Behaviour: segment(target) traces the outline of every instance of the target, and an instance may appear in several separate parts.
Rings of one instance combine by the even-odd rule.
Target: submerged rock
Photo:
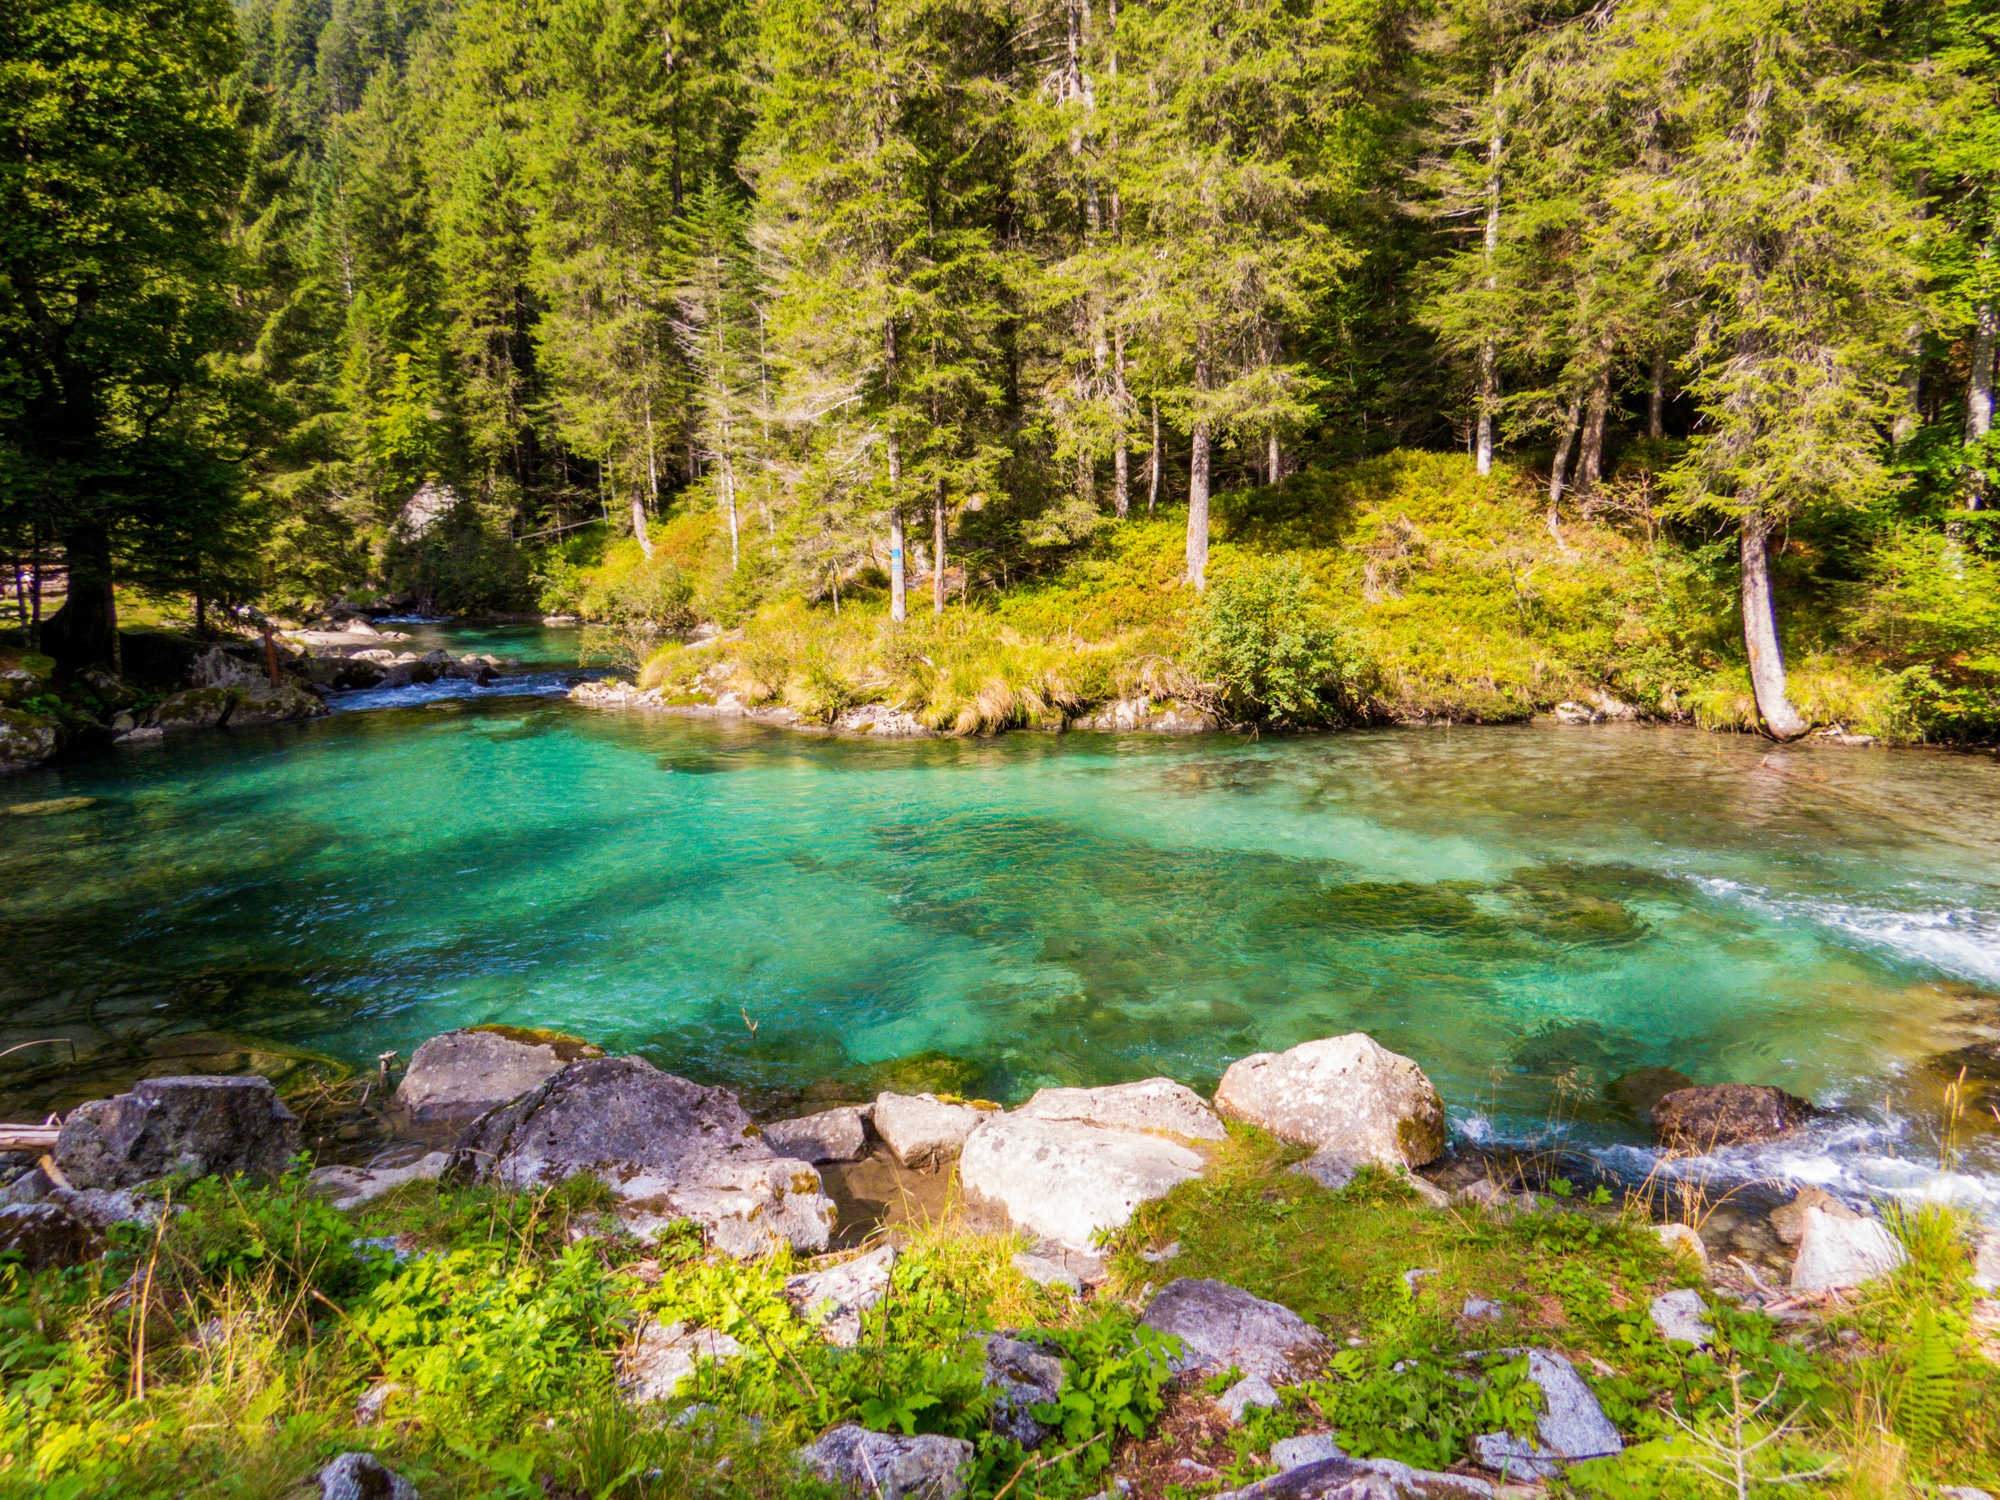
[[[1124,1226],[1140,1203],[1164,1196],[1175,1186],[1200,1175],[1205,1160],[1192,1148],[1161,1136],[1095,1126],[1068,1119],[1023,1118],[1020,1114],[997,1114],[986,1119],[965,1143],[959,1169],[960,1184],[969,1202],[1002,1210],[1010,1222],[1071,1251],[1089,1252],[1099,1231]]]
[[[814,1163],[854,1161],[867,1154],[867,1118],[873,1107],[845,1106],[799,1118],[768,1123],[762,1127],[766,1140],[781,1154]]]
[[[262,1179],[280,1176],[300,1149],[300,1123],[265,1078],[198,1075],[141,1079],[129,1093],[80,1105],[63,1122],[55,1150],[55,1161],[72,1184],[80,1188],[125,1188],[172,1173],[195,1176],[244,1174]]]
[[[953,1500],[967,1489],[963,1471],[974,1455],[971,1442],[935,1435],[906,1436],[871,1431],[852,1424],[836,1427],[799,1453],[801,1461],[830,1483],[865,1500]]]
[[[1232,1367],[1282,1383],[1295,1383],[1327,1346],[1326,1337],[1292,1310],[1220,1281],[1184,1278],[1173,1282],[1151,1300],[1141,1320],[1147,1327],[1181,1338],[1186,1349],[1176,1362],[1176,1370],[1223,1371]]]
[[[1780,1138],[1807,1122],[1818,1112],[1810,1102],[1775,1087],[1762,1085],[1722,1084],[1679,1089],[1660,1097],[1651,1109],[1650,1120],[1660,1143],[1683,1150],[1705,1152],[1720,1147],[1761,1143]]]
[[[970,1133],[993,1111],[942,1101],[932,1094],[906,1095],[883,1091],[871,1110],[874,1130],[904,1166],[938,1166],[957,1157]]]
[[[1447,1139],[1447,1123],[1439,1093],[1414,1061],[1385,1049],[1363,1033],[1303,1043],[1282,1054],[1262,1053],[1240,1059],[1225,1072],[1214,1101],[1220,1114],[1252,1123],[1289,1142],[1343,1151],[1356,1159],[1409,1168],[1426,1164],[1442,1153]]]
[[[816,1254],[826,1248],[835,1211],[812,1164],[775,1154],[731,1093],[660,1072],[642,1058],[592,1058],[569,1064],[534,1091],[481,1117],[458,1143],[449,1175],[459,1179],[488,1178],[515,1190],[543,1186],[587,1171],[603,1178],[633,1208],[694,1220],[717,1248],[742,1259],[766,1255],[783,1245]]]
[[[1192,1089],[1162,1076],[1139,1081],[1096,1088],[1043,1088],[1011,1115],[1015,1118],[1070,1120],[1103,1127],[1176,1136],[1194,1140],[1216,1142],[1226,1139],[1226,1128],[1211,1108]]]
[[[418,1125],[469,1122],[491,1109],[515,1099],[546,1082],[570,1062],[603,1054],[601,1049],[569,1038],[482,1027],[453,1031],[426,1039],[416,1050],[394,1097]]]

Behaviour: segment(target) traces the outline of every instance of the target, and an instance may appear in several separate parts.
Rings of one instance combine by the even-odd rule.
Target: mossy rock
[[[870,1066],[864,1073],[865,1083],[871,1094],[884,1091],[905,1094],[929,1093],[967,1099],[977,1096],[988,1071],[985,1065],[938,1051],[932,1050]]]
[[[607,1055],[601,1046],[566,1033],[544,1029],[492,1023],[465,1028],[472,1031],[489,1033],[526,1046],[546,1046],[553,1050],[560,1061],[566,1064],[584,1059],[603,1057]]]
[[[26,769],[51,758],[60,747],[62,736],[60,723],[46,716],[10,708],[0,708],[0,773]]]
[[[49,817],[85,809],[97,804],[98,798],[81,795],[10,804],[4,810],[9,815],[19,817]]]
[[[236,695],[229,689],[221,686],[184,690],[164,700],[155,711],[154,718],[160,727],[170,734],[218,727],[226,722],[236,703]]]

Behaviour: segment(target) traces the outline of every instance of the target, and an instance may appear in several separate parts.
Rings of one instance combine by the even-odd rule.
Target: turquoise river
[[[1603,1093],[1619,1073],[1664,1063],[1702,1080],[1775,1082],[1843,1112],[1802,1139],[1724,1165],[2000,1208],[2000,1143],[1991,1118],[1944,1130],[1942,1089],[1961,1061],[2000,1053],[2000,777],[1991,756],[1774,749],[1748,739],[1646,727],[1414,729],[1307,738],[1165,740],[1021,733],[990,740],[866,743],[727,724],[582,709],[560,697],[575,648],[559,631],[449,632],[454,647],[514,651],[542,667],[493,691],[454,685],[350,696],[320,722],[111,752],[8,780],[0,803],[89,795],[96,805],[58,817],[0,817],[0,1042],[207,1027],[270,1037],[363,1063],[449,1027],[486,1021],[562,1028],[708,1081],[770,1091],[867,1077],[895,1058],[948,1053],[986,1096],[1015,1101],[1039,1085],[1167,1074],[1207,1088],[1234,1057],[1358,1028],[1422,1063],[1471,1140],[1565,1139],[1642,1172],[1644,1135]]]

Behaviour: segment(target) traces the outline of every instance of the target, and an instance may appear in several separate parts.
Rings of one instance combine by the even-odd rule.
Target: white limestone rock
[[[1219,1117],[1192,1089],[1164,1077],[1096,1088],[1043,1088],[1013,1114],[1019,1118],[1070,1120],[1099,1126],[1175,1136],[1191,1140],[1217,1142],[1226,1139],[1226,1129]]]
[[[1219,1114],[1251,1123],[1287,1141],[1340,1151],[1356,1159],[1398,1167],[1416,1167],[1433,1160],[1443,1152],[1449,1131],[1440,1095],[1415,1062],[1385,1049],[1363,1033],[1303,1043],[1281,1054],[1261,1053],[1238,1060],[1225,1072],[1214,1101]]]
[[[1165,1137],[1090,1125],[1070,1120],[1032,1118],[1015,1113],[988,1116],[965,1142],[958,1171],[967,1202],[1003,1210],[1010,1222],[1070,1251],[1089,1253],[1098,1232],[1124,1226],[1139,1204],[1163,1196],[1175,1186],[1200,1175],[1206,1162],[1196,1150]]]

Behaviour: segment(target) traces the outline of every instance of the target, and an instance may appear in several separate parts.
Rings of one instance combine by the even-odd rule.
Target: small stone
[[[1907,1251],[1879,1221],[1859,1216],[1837,1217],[1826,1209],[1816,1206],[1805,1209],[1803,1233],[1791,1275],[1790,1287],[1796,1291],[1837,1289],[1858,1286],[1896,1269],[1907,1260]]]
[[[1224,1371],[1233,1368],[1287,1383],[1299,1378],[1301,1363],[1308,1363],[1326,1347],[1326,1337],[1291,1310],[1219,1281],[1183,1278],[1171,1283],[1151,1301],[1140,1321],[1160,1332],[1179,1336],[1186,1348],[1176,1362],[1176,1370]]]
[[[1084,1283],[1077,1275],[1056,1261],[1043,1256],[1022,1252],[1012,1256],[1012,1265],[1028,1280],[1040,1286],[1063,1289],[1074,1295],[1081,1295]]]
[[[1462,1308],[1461,1317],[1468,1321],[1486,1320],[1499,1321],[1506,1315],[1503,1304],[1474,1296],[1466,1298]]]
[[[963,1470],[973,1457],[973,1445],[967,1441],[935,1435],[906,1436],[873,1432],[852,1424],[834,1428],[800,1453],[801,1461],[825,1480],[865,1500],[954,1500],[967,1488]]]
[[[840,1347],[853,1347],[859,1340],[861,1314],[881,1301],[889,1287],[897,1254],[896,1246],[885,1244],[862,1256],[821,1270],[793,1276],[786,1281],[786,1297],[807,1321],[819,1323],[828,1342]]]
[[[1684,1224],[1671,1223],[1654,1226],[1654,1232],[1665,1247],[1678,1253],[1693,1256],[1705,1269],[1708,1263],[1708,1255],[1705,1243],[1694,1229]]]
[[[1451,1201],[1480,1207],[1496,1213],[1507,1213],[1533,1208],[1534,1204],[1531,1195],[1513,1193],[1490,1179],[1481,1179],[1459,1189],[1451,1195]]]
[[[1141,1259],[1152,1264],[1163,1264],[1177,1257],[1181,1252],[1181,1243],[1177,1240],[1157,1250],[1143,1250],[1139,1252]]]
[[[767,1142],[781,1155],[817,1164],[835,1161],[841,1162],[857,1160],[867,1153],[867,1133],[864,1110],[857,1106],[845,1106],[800,1118],[773,1122],[762,1127]]]
[[[694,1373],[699,1360],[722,1360],[740,1357],[744,1347],[730,1335],[710,1330],[689,1330],[683,1322],[662,1324],[650,1321],[625,1359],[621,1387],[628,1401],[638,1406],[672,1399],[681,1381]]]
[[[315,1475],[322,1500],[419,1500],[419,1493],[411,1483],[388,1468],[372,1453],[353,1451],[338,1455]]]
[[[395,1396],[406,1393],[406,1388],[397,1382],[384,1381],[371,1385],[356,1401],[355,1423],[357,1427],[373,1426],[381,1420],[388,1404]]]
[[[1279,1396],[1266,1378],[1253,1374],[1241,1379],[1222,1393],[1216,1402],[1228,1415],[1233,1423],[1241,1423],[1247,1411],[1253,1409],[1275,1410],[1279,1404]]]
[[[884,1091],[875,1102],[872,1119],[876,1132],[902,1165],[934,1167],[958,1158],[971,1131],[992,1112],[941,1101],[933,1094],[903,1095]]]
[[[1295,1165],[1289,1170],[1307,1177],[1330,1191],[1338,1191],[1351,1183],[1363,1163],[1357,1157],[1345,1150],[1335,1147],[1326,1147],[1318,1150],[1308,1159]]]
[[[1679,1289],[1656,1296],[1650,1303],[1650,1316],[1660,1336],[1668,1342],[1685,1342],[1698,1349],[1708,1348],[1713,1336],[1711,1327],[1706,1320],[1707,1306],[1698,1292],[1692,1289]]]
[[[1271,1444],[1270,1461],[1283,1472],[1326,1460],[1348,1457],[1331,1434],[1316,1434],[1283,1439]]]

